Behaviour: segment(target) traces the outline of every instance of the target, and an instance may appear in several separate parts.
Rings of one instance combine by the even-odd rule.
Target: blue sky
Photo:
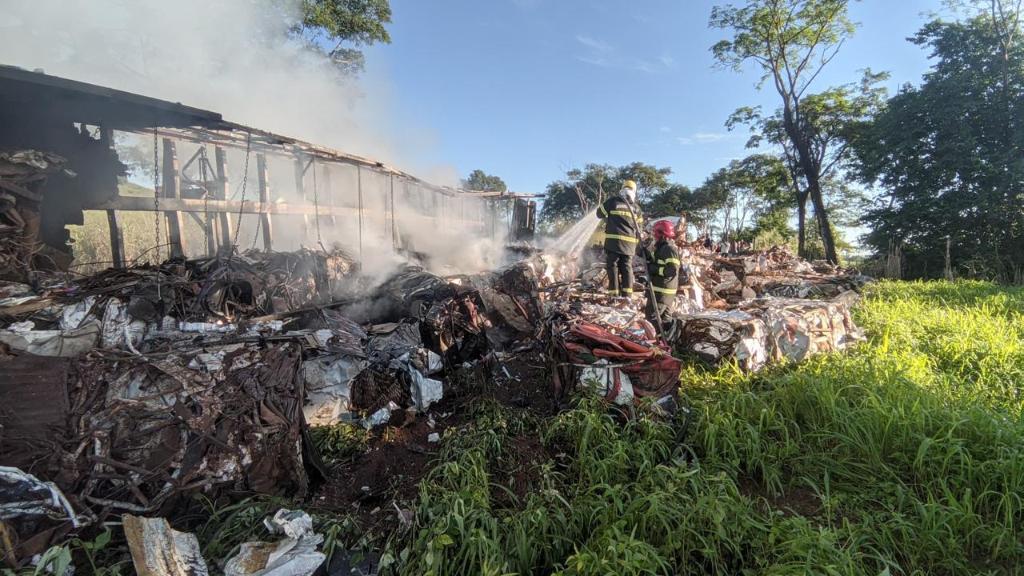
[[[452,165],[463,175],[476,168],[501,176],[514,191],[538,192],[568,169],[590,162],[618,164],[639,161],[671,167],[676,181],[693,186],[734,158],[745,156],[746,131],[727,132],[723,122],[739,106],[761,104],[773,110],[779,97],[771,91],[754,89],[759,75],[751,69],[741,73],[714,68],[709,47],[724,36],[706,25],[714,0],[392,0],[393,22],[389,29],[393,42],[367,50],[367,76],[388,81],[396,123],[426,128],[424,160]],[[941,4],[941,0],[867,0],[852,3],[851,16],[861,27],[815,83],[813,90],[855,81],[864,67],[891,72],[890,90],[906,82],[917,83],[928,67],[927,52],[906,41]]]

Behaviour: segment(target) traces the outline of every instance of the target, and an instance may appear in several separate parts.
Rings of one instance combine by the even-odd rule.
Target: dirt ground
[[[367,451],[331,470],[328,480],[315,492],[313,503],[317,508],[353,515],[364,529],[375,532],[388,532],[399,524],[399,510],[409,509],[416,497],[419,483],[431,469],[437,457],[437,443],[431,443],[428,438],[433,432],[443,436],[445,430],[468,423],[467,405],[480,400],[492,399],[512,408],[526,410],[538,416],[548,416],[555,412],[541,354],[526,352],[514,357],[491,361],[488,366],[480,366],[471,374],[461,374],[463,380],[426,414],[395,416],[389,424],[374,429]],[[521,501],[536,478],[539,463],[544,457],[544,450],[535,434],[515,437],[511,445],[510,469],[504,471],[504,477],[494,479],[506,487]],[[513,501],[501,490],[509,505],[515,505]]]
[[[738,485],[740,492],[746,496],[759,502],[761,506],[766,505],[772,509],[780,511],[787,516],[801,516],[813,519],[823,512],[821,501],[817,494],[811,489],[800,487],[790,487],[784,494],[775,496],[770,494],[760,483],[748,478],[740,478]]]

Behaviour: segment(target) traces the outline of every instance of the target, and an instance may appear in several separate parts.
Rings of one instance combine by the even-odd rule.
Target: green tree
[[[932,21],[911,40],[931,51],[935,62],[920,87],[904,87],[853,142],[863,180],[878,185],[883,191],[864,221],[872,228],[865,241],[884,255],[891,246],[901,246],[908,275],[934,278],[942,274],[948,237],[953,267],[963,272],[1017,282],[1024,279],[1024,125],[1024,54],[1019,38],[1016,14],[1008,14],[994,1],[988,13],[957,22]]]
[[[463,188],[468,190],[492,192],[507,192],[507,185],[500,177],[496,176],[490,175],[481,170],[477,169],[472,172],[462,183]]]
[[[580,218],[598,206],[611,195],[617,194],[625,180],[635,180],[638,188],[638,201],[644,204],[651,198],[670,187],[669,178],[672,169],[660,168],[640,162],[634,162],[620,167],[604,164],[587,164],[581,169],[569,169],[564,178],[551,183],[547,186],[545,199],[540,214],[540,220],[545,224],[556,228],[566,223]]]
[[[616,193],[624,180],[634,180],[637,185],[637,201],[643,204],[652,196],[666,189],[670,186],[668,179],[671,174],[671,168],[660,168],[640,162],[633,162],[618,169],[614,179],[616,185],[615,189]]]
[[[709,177],[695,193],[698,209],[706,213],[702,215],[706,223],[717,221],[724,237],[751,239],[763,226],[778,226],[788,234],[788,226],[784,223],[792,205],[788,183],[790,179],[789,172],[784,162],[776,156],[765,154],[755,154],[740,160],[735,160]]]
[[[645,214],[651,217],[678,216],[680,213],[693,211],[698,207],[696,198],[692,190],[685,185],[671,184],[665,188],[649,195],[641,204]]]
[[[764,73],[758,87],[770,80],[782,101],[782,128],[792,146],[792,150],[813,206],[828,260],[838,262],[833,232],[829,222],[821,187],[821,165],[814,155],[812,145],[814,131],[802,106],[807,90],[822,70],[836,55],[844,40],[852,35],[854,26],[848,17],[848,0],[752,0],[742,7],[727,5],[713,8],[710,20],[711,27],[732,31],[733,39],[720,41],[712,47],[713,54],[721,65],[739,69],[748,62],[754,62]]]
[[[328,55],[335,64],[348,73],[356,73],[363,69],[365,61],[361,48],[377,42],[390,43],[390,36],[385,25],[391,22],[391,11],[389,0],[301,0],[301,20],[292,27],[293,34],[306,40],[311,47]]]
[[[819,181],[830,224],[835,210],[829,208],[831,196],[847,196],[848,188],[838,176],[849,167],[852,157],[850,146],[851,139],[883,106],[886,90],[878,84],[888,78],[887,72],[877,74],[867,69],[859,83],[834,87],[820,93],[805,96],[800,104],[807,131],[809,150],[815,165],[819,166]],[[794,197],[797,211],[797,238],[798,254],[807,258],[806,205],[809,194],[809,187],[794,147],[784,128],[784,111],[780,109],[770,116],[763,116],[760,107],[743,107],[734,112],[726,124],[731,130],[740,124],[748,124],[752,135],[746,146],[757,149],[766,143],[779,146],[790,173],[789,187]],[[843,218],[847,224],[851,223],[848,218]]]

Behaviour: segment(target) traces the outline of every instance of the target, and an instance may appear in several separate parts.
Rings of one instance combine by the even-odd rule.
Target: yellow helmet
[[[623,188],[628,188],[634,191],[636,191],[637,187],[636,182],[632,180],[626,180],[623,184]]]

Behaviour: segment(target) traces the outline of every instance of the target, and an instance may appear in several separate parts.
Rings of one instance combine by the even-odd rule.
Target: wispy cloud
[[[692,135],[692,138],[697,141],[703,143],[717,142],[728,138],[730,135],[726,133],[710,132],[698,132]]]
[[[581,62],[595,66],[606,68],[611,68],[615,67],[615,62],[608,58],[587,56],[577,56],[576,59]]]
[[[664,133],[666,134],[671,132],[671,128],[667,126],[662,126],[659,128],[659,132]]]
[[[687,146],[695,144],[707,144],[719,142],[728,139],[733,138],[734,134],[714,132],[696,132],[685,136],[679,136],[675,138],[676,142],[681,145]]]
[[[585,49],[585,53],[575,57],[578,61],[598,67],[634,70],[650,74],[662,73],[674,67],[676,60],[669,54],[663,54],[655,59],[644,59],[623,55],[613,46],[607,42],[582,34],[578,34],[574,37],[578,44]]]
[[[601,41],[585,35],[577,35],[575,38],[577,42],[594,52],[601,53],[610,53],[614,52],[614,48],[606,42]]]

